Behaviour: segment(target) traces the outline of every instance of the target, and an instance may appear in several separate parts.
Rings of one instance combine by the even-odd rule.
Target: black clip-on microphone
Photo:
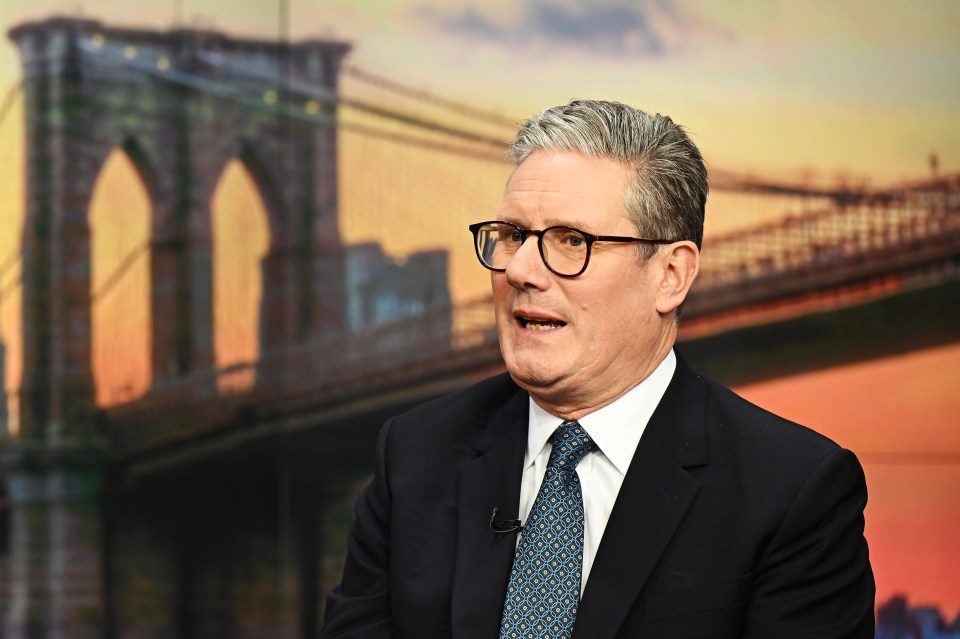
[[[489,522],[489,527],[494,533],[501,534],[516,532],[520,532],[522,529],[521,521],[519,519],[509,520],[497,520],[496,517],[499,510],[499,507],[494,507]]]

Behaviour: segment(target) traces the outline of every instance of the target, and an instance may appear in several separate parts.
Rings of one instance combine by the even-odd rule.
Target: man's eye
[[[507,234],[507,241],[514,242],[522,242],[524,236],[519,231],[513,230]]]
[[[564,232],[557,237],[558,245],[568,248],[581,248],[585,243],[585,238],[577,233],[571,231],[569,232]]]

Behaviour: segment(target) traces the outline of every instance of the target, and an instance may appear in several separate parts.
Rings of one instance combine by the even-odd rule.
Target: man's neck
[[[591,397],[579,397],[575,396],[555,397],[547,393],[538,393],[536,389],[526,389],[530,394],[530,398],[542,409],[555,416],[565,420],[576,420],[616,401],[641,384],[659,367],[663,364],[664,359],[673,352],[672,344],[661,352],[658,349],[656,358],[651,358],[644,362],[644,366],[632,377],[624,377],[624,382],[603,395]]]
[[[652,351],[651,356],[643,361],[631,372],[620,377],[618,385],[605,388],[603,393],[590,396],[579,396],[574,393],[552,394],[547,390],[526,388],[532,400],[541,408],[551,414],[566,420],[577,420],[615,401],[647,379],[661,364],[672,350],[674,340],[660,342],[660,346]]]

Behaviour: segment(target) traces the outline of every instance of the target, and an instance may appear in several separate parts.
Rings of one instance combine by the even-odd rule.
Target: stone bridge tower
[[[310,41],[293,44],[235,39],[214,32],[182,29],[163,32],[113,28],[87,20],[53,19],[18,26],[9,32],[22,57],[26,120],[27,196],[23,243],[24,376],[20,401],[21,436],[8,447],[5,458],[10,527],[10,562],[2,635],[12,638],[42,636],[101,637],[104,611],[102,528],[98,512],[107,445],[98,434],[91,361],[90,238],[88,212],[95,181],[108,154],[121,147],[141,176],[151,203],[151,258],[152,360],[154,383],[213,367],[211,197],[226,162],[239,157],[257,184],[267,209],[270,249],[262,264],[261,350],[294,344],[343,325],[343,250],[337,223],[336,99],[340,66],[350,46],[340,42]]]

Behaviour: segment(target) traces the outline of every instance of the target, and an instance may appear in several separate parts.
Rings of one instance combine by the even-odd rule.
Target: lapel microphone
[[[522,529],[521,521],[519,519],[505,520],[498,520],[496,519],[499,509],[499,507],[494,506],[489,522],[489,527],[494,533],[501,534],[516,532],[520,532]]]

